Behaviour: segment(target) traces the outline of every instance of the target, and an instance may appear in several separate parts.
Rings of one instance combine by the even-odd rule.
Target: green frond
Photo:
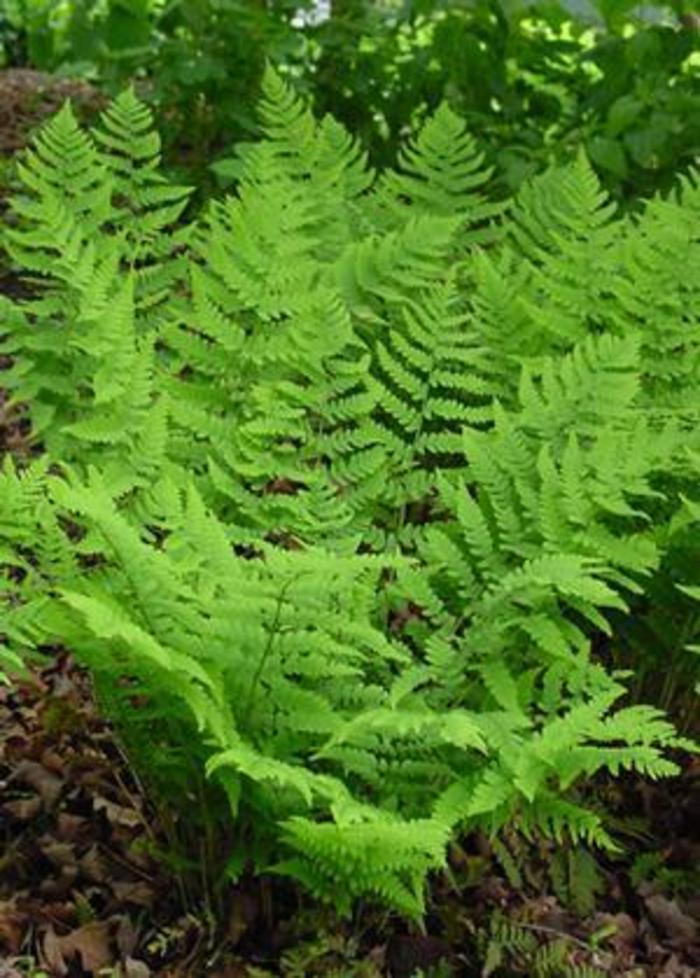
[[[94,139],[101,149],[101,157],[114,179],[114,191],[119,201],[114,218],[132,243],[131,260],[140,260],[167,253],[167,237],[163,232],[178,221],[186,205],[191,188],[170,185],[160,171],[160,138],[154,127],[153,115],[148,107],[138,100],[132,88],[128,88],[115,99],[100,118],[101,125],[93,130]]]
[[[442,103],[423,125],[415,138],[407,143],[401,150],[396,170],[387,170],[378,182],[373,203],[380,212],[386,211],[391,222],[400,225],[413,215],[424,214],[448,217],[459,215],[461,228],[471,244],[486,236],[483,226],[504,208],[488,201],[484,193],[492,172],[484,163],[484,158],[461,118],[454,113],[446,103]]]
[[[445,860],[446,834],[441,824],[428,820],[410,822],[384,817],[349,824],[315,823],[296,817],[285,824],[285,839],[288,845],[299,853],[296,860],[278,865],[275,871],[302,879],[316,896],[337,902],[339,891],[347,894],[340,907],[349,910],[354,899],[363,894],[373,895],[410,917],[420,917],[424,911],[423,881],[427,870],[443,867]],[[324,871],[324,865],[334,866],[333,872]]]
[[[587,159],[580,153],[575,162],[563,167],[553,167],[524,186],[517,197],[508,228],[508,235],[516,252],[528,263],[529,281],[522,293],[522,301],[528,311],[532,329],[547,338],[551,348],[564,351],[573,343],[582,341],[590,329],[604,323],[609,328],[617,325],[613,307],[608,314],[607,291],[611,277],[619,275],[619,258],[616,250],[621,219],[614,220],[616,205],[606,197]]]
[[[351,309],[361,310],[364,302],[373,297],[386,303],[403,305],[423,291],[431,288],[440,280],[457,226],[454,216],[417,215],[412,217],[400,230],[390,232],[381,236],[375,235],[348,246],[338,260],[334,268],[335,279]]]

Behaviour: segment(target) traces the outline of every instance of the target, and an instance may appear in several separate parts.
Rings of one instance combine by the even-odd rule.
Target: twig
[[[518,921],[515,926],[535,932],[538,932],[566,939],[589,953],[592,951],[591,947],[585,942],[575,936],[559,930],[555,928],[543,925],[523,923]]]

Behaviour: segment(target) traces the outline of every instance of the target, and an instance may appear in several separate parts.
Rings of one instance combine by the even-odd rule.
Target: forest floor
[[[351,921],[341,921],[271,880],[250,880],[229,891],[223,915],[214,927],[186,871],[181,869],[160,816],[153,810],[117,739],[96,708],[88,679],[63,652],[57,651],[16,688],[0,688],[0,978],[37,978],[42,971],[58,978],[246,978],[281,975],[285,978],[409,978],[420,968],[425,975],[566,977],[600,974],[623,978],[699,978],[700,968],[700,765],[687,760],[679,777],[652,787],[637,781],[600,783],[595,790],[612,814],[626,850],[623,857],[591,857],[577,851],[507,839],[495,846],[481,837],[467,839],[451,853],[449,872],[435,881],[424,935],[375,910],[362,907]]]

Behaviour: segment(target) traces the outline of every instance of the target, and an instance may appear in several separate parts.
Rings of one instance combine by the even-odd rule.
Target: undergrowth
[[[700,343],[698,316],[700,185],[691,175],[669,199],[654,198],[637,216],[618,216],[584,157],[533,179],[506,205],[488,201],[489,172],[459,117],[443,105],[406,149],[396,170],[373,174],[354,139],[333,119],[318,120],[270,70],[260,111],[265,139],[240,148],[236,194],[210,202],[193,224],[181,218],[190,193],[159,175],[159,142],[148,111],[129,90],[115,101],[96,130],[80,129],[68,105],[45,127],[18,168],[21,185],[2,244],[31,287],[31,298],[0,301],[4,353],[13,359],[3,378],[15,403],[26,403],[44,456],[24,468],[7,461],[0,484],[6,669],[56,643],[69,647],[93,675],[102,704],[158,799],[203,829],[213,854],[229,846],[216,871],[234,879],[250,866],[292,877],[343,911],[369,896],[411,917],[424,914],[426,875],[445,866],[446,847],[457,831],[507,828],[614,849],[604,813],[585,804],[579,789],[597,772],[637,771],[652,779],[674,773],[673,751],[689,746],[688,684],[696,683],[698,582],[695,555]],[[640,636],[663,625],[664,594],[672,594],[675,683],[685,691],[641,699],[639,677],[667,668],[664,650]]]

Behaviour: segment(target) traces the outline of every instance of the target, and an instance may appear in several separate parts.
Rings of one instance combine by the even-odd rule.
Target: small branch
[[[565,939],[591,954],[592,948],[586,943],[580,939],[572,935],[549,926],[517,922],[517,926],[521,928]]]

